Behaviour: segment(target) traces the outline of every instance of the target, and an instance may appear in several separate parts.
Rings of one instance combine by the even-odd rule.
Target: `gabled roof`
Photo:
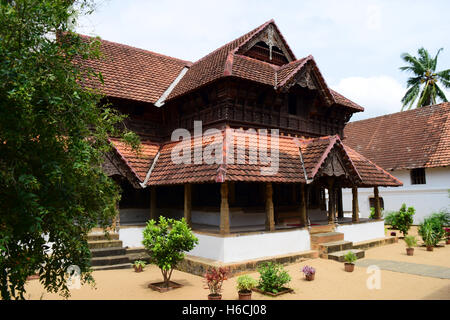
[[[193,91],[220,78],[231,76],[253,81],[271,86],[279,90],[285,90],[297,81],[299,73],[304,73],[306,67],[311,68],[305,74],[314,78],[328,105],[334,104],[351,108],[354,112],[363,111],[362,107],[329,89],[318,68],[312,56],[297,59],[273,20],[269,20],[253,30],[215,50],[194,63],[170,57],[156,53],[100,39],[104,59],[82,62],[87,66],[101,72],[105,83],[101,87],[104,94],[108,96],[152,103],[161,106],[164,102]],[[281,48],[289,63],[280,66],[245,56],[246,50],[256,42],[267,37],[270,32],[276,45]],[[99,88],[100,82],[87,81],[86,85]],[[92,38],[85,36],[81,36],[87,40]]]
[[[100,40],[100,49],[102,53],[102,58],[95,60],[82,61],[84,66],[93,68],[97,72],[101,72],[104,80],[104,86],[97,81],[87,81],[85,84],[91,87],[101,88],[104,94],[108,96],[152,103],[156,102],[170,85],[174,81],[184,68],[190,66],[191,62],[174,58],[153,52],[125,45],[104,40]],[[80,35],[86,41],[94,39],[91,37]]]
[[[158,146],[154,144],[143,152],[144,155],[139,158],[128,149],[123,143],[112,142],[122,162],[134,172],[141,182],[145,181],[146,185],[159,185],[214,182],[235,181],[261,182],[298,183],[308,183],[318,178],[318,174],[334,148],[339,153],[349,177],[357,186],[398,186],[403,184],[391,175],[352,149],[343,145],[338,136],[332,136],[310,139],[306,139],[287,136],[279,136],[278,147],[271,147],[271,136],[267,134],[267,144],[270,158],[272,151],[278,152],[278,170],[273,174],[264,175],[261,171],[262,168],[269,168],[270,164],[262,163],[260,157],[256,157],[254,162],[250,161],[251,155],[249,151],[252,147],[257,150],[257,142],[261,138],[260,133],[252,133],[235,130],[223,130],[213,142],[209,137],[201,142],[202,147],[213,146],[224,141],[229,141],[223,149],[222,157],[231,157],[222,164],[218,164],[213,161],[202,161],[198,165],[194,161],[194,138],[180,142],[169,142]],[[187,146],[191,151],[191,164],[175,163],[172,158],[172,152],[176,146],[179,150]],[[245,160],[240,162],[238,156],[241,150]]]
[[[372,160],[386,170],[391,170],[438,167],[450,165],[450,103],[433,105],[359,121],[348,123],[344,130],[344,143],[359,153]]]

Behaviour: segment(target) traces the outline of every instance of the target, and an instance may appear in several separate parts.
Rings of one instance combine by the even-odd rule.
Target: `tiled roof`
[[[442,103],[437,105],[423,107],[416,109],[349,123],[344,129],[345,143],[359,153],[370,159],[386,170],[392,170],[446,166],[450,165],[450,103]]]
[[[100,49],[103,55],[101,59],[85,61],[82,63],[87,67],[91,67],[97,72],[101,72],[104,80],[104,85],[101,86],[104,94],[108,96],[146,102],[155,103],[164,92],[180,73],[184,67],[190,66],[191,62],[185,61],[149,51],[136,48],[125,45],[104,40],[100,40],[101,45]],[[100,87],[100,82],[87,81],[86,85],[93,87]],[[80,36],[86,40],[93,39],[87,36]]]
[[[134,174],[140,182],[144,182],[146,176],[148,172],[159,149],[159,145],[146,140],[141,141],[141,148],[138,154],[127,145],[119,139],[114,138],[110,138],[110,142],[111,142],[113,146],[115,151],[125,164]]]
[[[247,181],[293,183],[306,183],[305,170],[309,181],[314,179],[316,173],[333,148],[339,148],[343,158],[348,163],[347,167],[359,186],[394,186],[401,185],[401,182],[350,148],[344,146],[337,136],[330,136],[312,139],[305,139],[279,135],[278,148],[272,149],[270,134],[267,136],[268,156],[270,160],[272,150],[278,153],[279,162],[277,171],[273,174],[264,175],[260,169],[270,167],[269,163],[262,163],[260,157],[252,158],[249,150],[256,150],[261,134],[244,132],[236,130],[222,131],[213,139],[209,137],[201,142],[202,150],[209,146],[210,150],[214,150],[214,146],[222,147],[222,141],[230,141],[222,149],[221,157],[228,160],[221,165],[204,159],[197,165],[194,160],[194,150],[195,139],[179,142],[171,142],[164,144],[160,147],[159,155],[149,177],[147,185],[159,185],[193,183],[233,181]],[[135,153],[116,141],[114,145],[126,164],[143,181],[154,161],[158,146],[148,143],[147,149],[143,150],[144,157],[137,159]],[[175,163],[172,159],[172,152],[176,146],[179,151],[190,146],[191,164]],[[244,158],[238,158],[238,154],[242,154]],[[212,152],[213,158],[216,153]]]
[[[237,77],[277,87],[283,86],[289,81],[293,81],[294,77],[308,61],[314,64],[319,81],[325,89],[325,93],[331,101],[361,112],[363,108],[328,88],[311,56],[297,60],[272,19],[255,29],[217,49],[194,63],[170,57],[156,53],[104,40],[100,40],[104,57],[99,60],[83,61],[84,65],[102,73],[104,81],[103,87],[98,81],[88,80],[85,84],[91,87],[101,87],[104,94],[108,96],[152,103],[157,102],[173,82],[175,87],[167,96],[167,100],[186,94],[200,87],[223,77],[230,76]],[[242,55],[241,49],[246,43],[266,29],[270,24],[275,29],[288,53],[294,60],[287,64],[279,66]],[[189,69],[178,82],[174,82],[185,67]],[[87,40],[92,38],[85,36],[80,36]]]

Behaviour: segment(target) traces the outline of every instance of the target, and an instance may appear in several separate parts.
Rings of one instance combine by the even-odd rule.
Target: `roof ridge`
[[[277,86],[283,86],[288,80],[305,66],[307,62],[314,58],[310,55],[306,57],[305,57],[303,61],[300,60],[302,59],[295,60],[297,61],[301,61],[301,63],[292,70]],[[277,72],[277,74],[279,70],[280,72],[282,68],[280,68]]]
[[[98,37],[101,42],[107,43],[121,47],[127,48],[139,51],[141,51],[144,53],[146,53],[155,55],[179,61],[184,63],[189,66],[192,65],[192,62],[187,60],[182,59],[170,56],[156,52],[145,49],[140,48],[129,45],[116,42],[100,38],[99,36],[93,36],[85,35],[78,33],[76,34],[80,36],[79,37],[92,39]]]
[[[260,28],[262,28],[271,22],[273,19],[268,21],[254,29],[230,41],[216,49],[199,59],[192,64],[194,65],[204,60],[214,54],[220,50],[224,49],[227,46],[238,40],[247,36],[253,35],[254,33],[258,32]],[[228,52],[235,50],[233,49]]]
[[[396,112],[382,115],[370,118],[354,121],[347,124],[348,125],[355,123],[359,123],[375,119],[379,119],[389,117],[400,114],[411,113],[427,110],[425,109],[428,108],[430,109],[433,108],[450,107],[450,102],[440,102],[442,103],[432,105],[424,106],[418,108],[410,109],[412,110],[400,111]]]

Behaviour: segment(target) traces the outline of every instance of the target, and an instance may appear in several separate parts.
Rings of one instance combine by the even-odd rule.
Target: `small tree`
[[[151,258],[152,263],[158,266],[162,273],[164,281],[164,287],[168,287],[172,272],[178,262],[184,259],[185,253],[193,249],[196,244],[198,244],[198,240],[193,234],[190,228],[184,218],[180,220],[168,219],[162,216],[160,216],[158,224],[153,219],[148,222],[143,232],[143,244],[148,251]]]

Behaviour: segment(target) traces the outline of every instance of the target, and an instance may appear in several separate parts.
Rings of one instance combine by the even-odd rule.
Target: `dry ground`
[[[381,270],[381,288],[369,290],[366,284],[369,275],[366,268],[355,266],[355,271],[351,273],[345,272],[343,263],[321,259],[314,259],[290,265],[285,267],[293,279],[289,285],[296,292],[273,298],[253,292],[253,299],[298,299],[302,300],[311,299],[439,299],[450,300],[450,280],[427,277]],[[169,300],[184,299],[200,300],[207,299],[208,290],[204,288],[203,278],[175,270],[172,276],[172,280],[185,286],[165,293],[158,293],[146,287],[149,283],[162,281],[162,275],[157,267],[150,265],[141,273],[135,273],[133,269],[102,271],[97,271],[93,273],[96,283],[96,290],[86,285],[80,289],[71,291],[72,295],[70,299],[165,299]],[[417,247],[413,256],[407,256],[404,242],[400,239],[398,243],[366,250],[366,258],[402,261],[415,263],[450,267],[450,245],[438,248],[428,253],[424,247]],[[46,293],[43,289],[38,280],[31,280],[27,285],[27,291],[26,298],[31,299],[63,299],[59,295]],[[236,281],[236,276],[224,282],[223,289],[223,299],[237,300]],[[317,269],[315,280],[311,282],[305,281],[300,269],[305,265],[310,265]],[[257,279],[259,274],[253,271],[250,275]],[[416,234],[415,228],[411,233]]]

